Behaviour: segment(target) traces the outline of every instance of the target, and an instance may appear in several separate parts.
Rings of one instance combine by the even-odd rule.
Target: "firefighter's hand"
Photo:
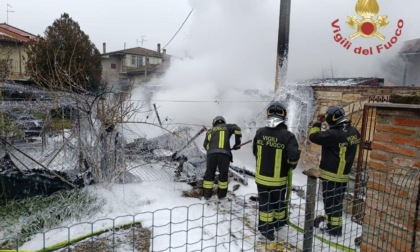
[[[238,150],[242,147],[240,145],[236,144],[232,147],[232,150]]]
[[[288,162],[289,169],[294,170],[297,166],[297,162]]]
[[[326,119],[325,115],[323,114],[319,114],[317,117],[317,121],[323,123]]]

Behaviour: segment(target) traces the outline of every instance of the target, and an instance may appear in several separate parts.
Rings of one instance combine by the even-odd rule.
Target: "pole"
[[[316,195],[317,179],[320,175],[319,169],[310,169],[302,172],[307,176],[306,204],[305,207],[304,237],[303,240],[303,252],[312,252],[313,250],[314,225],[315,213]]]
[[[289,212],[290,203],[292,188],[292,184],[293,170],[291,169],[289,169],[288,174],[287,188],[286,197],[286,218],[289,223],[290,220]]]
[[[247,144],[252,142],[252,140],[248,140],[248,141],[242,143],[237,146],[237,147],[241,147]],[[231,150],[233,150],[232,148]]]
[[[182,151],[192,142],[202,133],[208,129],[204,126],[200,129],[201,130],[197,132],[184,146],[174,153],[173,153],[171,157],[174,161],[178,156],[178,154]]]
[[[158,112],[155,104],[153,104],[154,109],[158,120],[160,126],[162,126],[162,125]]]
[[[287,63],[289,43],[290,16],[291,0],[281,0],[280,7],[279,25],[278,32],[278,38],[277,53],[276,66],[275,87],[275,91],[277,91],[279,87],[285,80],[287,69]]]
[[[405,55],[403,55],[404,63],[404,68],[403,81],[403,85],[404,87],[406,83],[407,69],[407,59]]]

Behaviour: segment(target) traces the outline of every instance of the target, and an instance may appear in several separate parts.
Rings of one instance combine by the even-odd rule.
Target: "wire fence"
[[[377,233],[381,225],[366,225],[354,222],[353,204],[360,204],[358,208],[363,208],[363,202],[352,202],[352,196],[347,194],[343,202],[342,221],[342,228],[343,232],[341,236],[333,236],[326,232],[323,223],[319,223],[319,216],[324,214],[321,183],[309,174],[307,186],[293,187],[289,210],[288,224],[275,233],[275,241],[270,241],[261,236],[258,231],[258,212],[259,206],[256,194],[236,196],[233,192],[229,192],[229,200],[204,202],[200,200],[195,204],[139,213],[134,215],[121,216],[74,224],[66,227],[60,227],[25,236],[30,238],[22,239],[17,236],[5,237],[0,240],[0,251],[141,251],[360,251],[361,243],[377,243],[381,240],[369,238],[369,233]],[[368,221],[381,222],[380,218],[375,216],[381,211],[390,211],[398,214],[398,218],[404,222],[414,224],[410,218],[414,213],[415,209],[396,203],[400,207],[392,209],[380,209],[381,198],[377,197],[377,209],[365,213]],[[418,192],[420,172],[403,177],[400,182],[410,186],[413,191]],[[399,239],[401,243],[412,244],[416,232],[414,227],[412,236],[393,236],[393,239]],[[393,174],[383,176],[376,182],[385,183]],[[396,234],[396,230],[381,230],[380,234]]]

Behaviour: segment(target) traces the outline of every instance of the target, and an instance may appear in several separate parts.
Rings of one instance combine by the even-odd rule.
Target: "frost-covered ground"
[[[87,187],[88,191],[104,201],[101,211],[76,221],[62,223],[63,228],[58,228],[32,237],[30,241],[24,244],[20,249],[39,249],[105,229],[130,223],[140,221],[144,227],[152,229],[152,251],[173,251],[214,251],[216,245],[218,251],[239,251],[243,249],[253,249],[258,238],[253,228],[257,219],[256,203],[249,200],[249,196],[257,194],[256,186],[252,177],[248,177],[248,186],[242,185],[234,192],[235,200],[220,209],[213,205],[208,206],[202,199],[181,196],[183,192],[193,189],[189,184],[174,181],[172,176],[164,176],[160,174],[173,174],[172,167],[165,164],[152,162],[140,169],[147,169],[151,176],[159,179],[128,184],[116,184],[109,186],[96,185]],[[172,127],[178,123],[189,125],[195,132],[204,125],[208,127],[213,117],[220,114],[226,117],[228,123],[236,123],[242,128],[243,142],[252,139],[256,129],[264,125],[265,117],[265,107],[270,100],[280,100],[288,106],[288,119],[287,124],[292,132],[302,132],[306,129],[312,113],[313,94],[304,87],[290,86],[276,95],[260,90],[237,91],[241,97],[234,97],[237,107],[231,105],[227,96],[218,102],[200,103],[192,108],[190,102],[168,106],[162,101],[158,107],[162,117],[170,117],[167,127]],[[291,222],[303,229],[305,211],[305,200],[293,191],[291,199]],[[253,171],[255,163],[250,143],[234,153],[233,165]],[[288,243],[301,246],[304,235],[290,226],[279,231],[278,238]],[[350,224],[346,226],[347,234],[333,242],[350,246],[360,230],[347,217],[345,222]],[[301,161],[293,176],[293,185],[305,191],[307,178],[302,172],[305,167]],[[140,132],[151,138],[166,132],[142,126],[138,128],[133,127],[131,132]],[[195,140],[196,147],[201,148],[204,134]],[[322,214],[322,201],[317,201],[317,213]],[[316,239],[317,247],[321,248],[327,246]],[[229,185],[230,192],[238,182],[233,181]],[[231,232],[240,239],[232,242]],[[231,213],[220,211],[231,208],[235,210]],[[248,239],[241,239],[238,234],[244,235]],[[153,109],[148,118],[152,118],[154,114]],[[132,251],[122,247],[120,251]],[[160,90],[161,94],[167,92]]]
[[[176,182],[170,179],[128,184],[115,184],[109,187],[94,185],[87,188],[89,192],[105,201],[100,211],[93,215],[77,221],[61,223],[64,228],[57,228],[35,236],[19,249],[38,249],[76,238],[97,231],[138,221],[142,223],[143,227],[151,229],[154,238],[151,244],[151,251],[214,251],[216,245],[218,251],[241,251],[241,249],[252,249],[259,240],[259,235],[254,233],[248,224],[254,225],[257,218],[256,203],[249,200],[249,196],[253,195],[257,192],[254,180],[248,176],[248,186],[241,184],[239,189],[234,192],[235,197],[232,202],[224,202],[219,209],[216,204],[207,205],[203,199],[182,196],[184,191],[189,191],[193,188],[186,183]],[[305,201],[293,191],[291,203],[291,221],[302,228],[304,223],[304,215]],[[235,165],[252,170],[254,166],[250,144],[235,153]],[[278,239],[294,245],[302,246],[303,234],[291,227],[285,227],[278,234]],[[306,176],[302,174],[303,164],[294,171],[293,186],[306,190]],[[351,246],[354,239],[349,239],[351,233],[353,238],[358,226],[347,226],[347,234],[334,242]],[[243,233],[247,238],[232,242],[231,232],[238,236]],[[319,240],[315,239],[318,248],[330,249],[330,245],[322,244]],[[317,205],[318,213],[322,213],[323,204],[319,201]],[[229,185],[230,192],[238,182],[232,181]],[[121,248],[116,251],[131,251],[131,248]],[[161,166],[156,162],[156,169]],[[232,212],[225,212],[232,207]],[[346,219],[345,223],[352,223]]]

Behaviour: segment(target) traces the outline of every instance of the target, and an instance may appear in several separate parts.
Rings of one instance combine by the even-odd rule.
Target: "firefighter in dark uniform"
[[[286,195],[289,170],[296,167],[300,156],[300,152],[297,140],[294,134],[289,131],[285,123],[287,113],[285,107],[279,102],[272,102],[267,109],[267,123],[265,127],[258,129],[253,141],[253,153],[256,158],[256,172],[255,180],[257,185],[259,205],[259,221],[258,228],[262,235],[272,242],[275,238],[274,231],[279,229],[287,223]]]
[[[358,130],[350,124],[352,123],[346,119],[344,109],[338,106],[330,106],[327,110],[325,115],[319,115],[316,122],[312,126],[309,137],[310,141],[314,143],[322,146],[321,158],[319,167],[321,170],[322,193],[323,197],[326,225],[322,230],[333,236],[341,236],[343,222],[342,218],[343,206],[343,200],[352,166],[356,155],[358,146],[360,142],[360,134]],[[321,132],[321,127],[323,120],[329,124],[329,129]]]
[[[203,146],[207,152],[207,158],[206,171],[203,180],[203,195],[206,200],[210,199],[212,195],[212,191],[215,177],[216,169],[219,168],[218,187],[218,199],[220,200],[225,198],[227,194],[228,182],[228,172],[230,163],[232,160],[232,155],[230,143],[230,139],[232,135],[235,135],[235,143],[232,149],[235,150],[240,149],[241,139],[242,136],[240,127],[235,124],[226,124],[225,119],[221,116],[216,116],[213,121],[213,127],[207,131]]]

